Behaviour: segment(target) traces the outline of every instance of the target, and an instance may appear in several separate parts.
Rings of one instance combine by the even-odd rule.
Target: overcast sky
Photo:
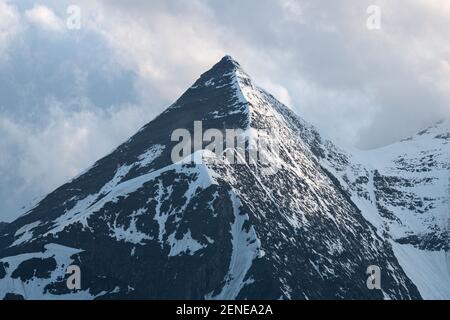
[[[84,1],[16,1],[0,0],[0,199],[1,205],[0,220],[10,221],[37,197],[44,195],[81,171],[126,139],[170,104],[202,73],[226,54],[231,54],[253,78],[256,83],[273,94],[303,117],[339,143],[365,148],[382,146],[410,135],[450,114],[450,0],[389,0],[383,1],[345,0],[312,0],[142,1],[134,0]],[[374,17],[366,11],[372,4],[381,9],[380,29],[367,28],[367,20]],[[81,29],[69,29],[66,24],[73,26],[68,6],[75,5],[81,10]]]

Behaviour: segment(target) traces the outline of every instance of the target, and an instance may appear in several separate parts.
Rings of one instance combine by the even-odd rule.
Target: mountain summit
[[[429,289],[426,280],[441,282],[445,274],[445,253],[448,248],[444,205],[448,205],[444,180],[448,178],[448,132],[429,136],[433,141],[433,149],[424,143],[400,142],[401,147],[368,154],[350,154],[321,137],[320,133],[265,91],[255,86],[250,78],[235,60],[227,56],[205,73],[172,105],[110,154],[98,161],[84,173],[50,193],[32,209],[0,231],[0,298],[15,296],[30,299],[120,299],[397,299],[450,298],[449,286],[444,283]],[[69,289],[66,284],[68,265],[79,267],[81,277],[81,289]],[[381,286],[373,289],[367,272],[375,267],[382,271]],[[180,161],[173,161],[178,147],[200,157],[200,161],[190,161],[189,153]],[[258,157],[249,160],[252,147],[258,150]],[[243,142],[237,147],[229,147],[230,140]],[[234,162],[223,156],[227,154],[242,161]],[[424,270],[414,270],[416,261]],[[213,141],[217,144],[214,150],[208,148]],[[436,191],[433,197],[429,195],[433,187]]]

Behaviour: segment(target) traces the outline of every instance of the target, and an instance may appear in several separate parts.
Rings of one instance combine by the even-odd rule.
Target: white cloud
[[[371,1],[336,1],[282,0],[270,2],[230,0],[227,4],[200,1],[151,2],[135,0],[130,3],[102,1],[97,5],[82,4],[82,8],[93,13],[89,26],[106,38],[122,66],[136,71],[140,78],[136,85],[146,101],[151,101],[156,96],[171,100],[176,99],[196,77],[226,53],[232,54],[242,64],[258,83],[306,118],[343,142],[367,148],[386,144],[409,135],[449,113],[450,97],[448,90],[448,67],[450,45],[446,39],[450,38],[448,23],[450,16],[444,4],[442,12],[437,5],[421,0],[391,2],[383,0]],[[382,15],[382,30],[372,31],[366,29],[367,7],[372,4],[380,5]],[[427,108],[426,116],[420,115]]]
[[[0,0],[0,63],[4,62],[7,57],[7,55],[10,43],[17,35],[21,28],[20,20],[20,16],[16,8],[10,5],[4,0]]]
[[[106,1],[100,1],[95,4],[87,3],[82,5],[84,17],[92,17],[89,21],[83,21],[87,27],[103,35],[110,45],[112,50],[121,65],[136,72],[139,76],[138,86],[144,100],[151,101],[156,95],[171,100],[176,99],[195,79],[198,75],[220,59],[226,53],[220,41],[220,31],[216,27],[205,5],[199,1],[191,1],[183,3],[183,10],[170,10],[164,2],[160,3],[135,2],[135,7],[129,8],[129,3],[116,3],[117,6],[111,5]]]
[[[302,22],[303,11],[302,4],[300,1],[296,0],[286,0],[281,2],[281,5],[283,9],[284,13],[286,19],[291,20],[298,22]]]
[[[262,81],[261,81],[259,85],[265,90],[274,96],[281,102],[286,105],[290,107],[292,107],[292,100],[289,93],[288,89],[278,84],[271,82],[270,79],[266,79]]]
[[[0,174],[4,189],[0,188],[0,195],[2,199],[2,209],[0,220],[9,220],[17,216],[20,212],[20,208],[32,199],[46,194],[76,175],[91,165],[97,160],[113,150],[121,142],[127,140],[140,127],[149,121],[146,108],[133,105],[125,105],[104,110],[96,109],[89,105],[88,101],[77,101],[73,103],[84,105],[80,111],[68,111],[62,107],[62,102],[52,100],[45,114],[48,119],[42,127],[32,122],[22,121],[4,116],[0,116],[0,155]]]
[[[26,17],[29,22],[47,31],[64,31],[64,23],[49,7],[42,5],[35,5],[34,7],[26,11],[25,14]]]

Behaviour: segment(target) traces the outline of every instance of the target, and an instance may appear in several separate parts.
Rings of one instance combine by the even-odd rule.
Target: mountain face
[[[450,179],[450,123],[441,122],[403,141],[379,149],[363,152],[353,151],[348,165],[332,170],[342,183],[367,220],[376,227],[379,233],[391,242],[395,255],[405,272],[418,288],[424,299],[450,299]]]
[[[449,272],[447,268],[450,164],[449,155],[450,131],[447,124],[441,123],[405,141],[374,151],[343,151],[269,94],[256,86],[236,61],[227,55],[196,81],[176,102],[108,156],[96,162],[90,169],[54,191],[15,221],[0,229],[0,298],[51,299],[399,299],[450,298]],[[266,146],[262,158],[237,163],[226,161],[206,147],[210,141],[204,141],[197,147],[192,143],[195,161],[173,161],[173,150],[180,144],[171,137],[177,129],[185,129],[193,135],[200,120],[203,132],[212,129],[225,134],[231,129],[239,132],[245,149],[226,149],[226,153],[247,158],[252,146],[258,146],[259,136],[264,135]],[[79,265],[81,273],[81,290],[69,290],[66,285],[68,265]],[[366,268],[374,265],[382,269],[381,289],[368,290]]]

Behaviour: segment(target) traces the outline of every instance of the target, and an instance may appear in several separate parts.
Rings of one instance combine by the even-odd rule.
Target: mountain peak
[[[225,55],[221,60],[214,65],[207,71],[202,74],[199,80],[208,80],[214,78],[216,79],[232,75],[239,71],[242,73],[245,73],[239,63],[233,57],[229,55]]]
[[[109,155],[98,161],[83,174],[55,190],[14,222],[0,226],[0,299],[13,295],[28,299],[84,298],[89,299],[358,299],[420,299],[419,284],[435,281],[438,294],[430,293],[431,298],[450,296],[447,273],[437,273],[427,265],[428,257],[447,249],[446,226],[437,225],[446,212],[448,171],[446,154],[416,143],[408,158],[396,155],[392,161],[374,157],[374,162],[357,162],[332,144],[272,96],[255,86],[237,61],[227,54],[208,71],[172,105]],[[375,262],[383,272],[383,290],[368,290],[364,270]],[[66,286],[67,266],[78,266],[82,274],[82,288],[75,292]],[[437,268],[447,270],[442,257]],[[182,161],[174,160],[182,150]],[[425,266],[417,272],[415,265]],[[413,268],[406,273],[402,268]]]
[[[230,106],[236,107],[237,106],[247,105],[247,101],[245,97],[245,92],[256,89],[251,79],[238,62],[230,55],[226,55],[208,70],[202,74],[195,82],[168,110],[188,105],[195,105],[195,109],[199,111],[199,104],[208,100],[207,106],[209,111],[219,112],[222,104],[227,106],[228,111],[230,111]],[[216,100],[220,96],[222,100]],[[237,100],[232,103],[231,100]],[[217,102],[211,103],[214,100]],[[209,109],[214,108],[214,111]]]
[[[232,56],[227,54],[223,57],[222,58],[216,65],[221,65],[228,66],[232,68],[241,68],[241,66],[238,61],[233,58]]]

